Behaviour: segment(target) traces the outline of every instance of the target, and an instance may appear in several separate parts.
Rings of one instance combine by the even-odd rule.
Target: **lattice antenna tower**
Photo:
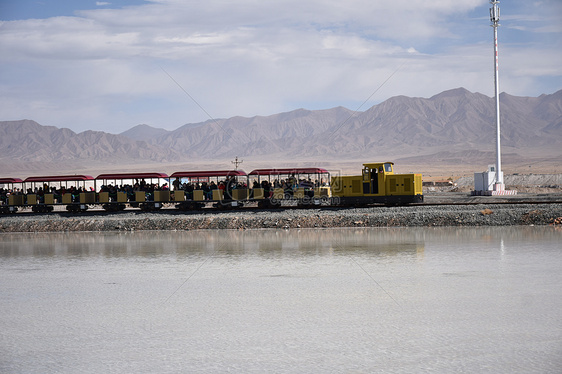
[[[499,82],[498,69],[499,71],[498,52],[498,45],[497,30],[500,25],[499,23],[500,13],[500,8],[498,7],[499,1],[494,0],[490,0],[491,7],[490,10],[490,16],[491,26],[494,30],[494,70],[495,92],[496,118],[496,180],[494,190],[503,190],[504,183],[503,178],[503,174],[501,170],[501,157],[500,134],[500,121]]]

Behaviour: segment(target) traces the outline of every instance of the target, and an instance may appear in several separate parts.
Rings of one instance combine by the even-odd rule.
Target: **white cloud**
[[[357,106],[391,75],[391,79],[372,98],[367,107],[394,95],[431,96],[443,90],[463,86],[470,90],[492,95],[493,87],[488,80],[492,76],[491,29],[487,24],[487,0],[464,0],[437,2],[430,0],[367,1],[293,0],[256,2],[251,0],[192,2],[169,0],[154,0],[145,5],[114,9],[98,9],[79,12],[77,17],[61,17],[0,23],[1,72],[0,89],[0,111],[7,118],[31,118],[41,123],[78,129],[93,128],[120,132],[141,122],[167,128],[208,119],[205,113],[187,97],[164,72],[162,67],[214,117],[265,115],[301,107],[315,109],[338,105]],[[539,70],[530,70],[529,52],[542,49],[533,38],[531,47],[520,43],[515,47],[500,44],[503,88],[513,88],[512,94],[526,94],[506,80],[532,76],[523,87],[531,90],[548,90],[543,78],[546,74],[561,83],[559,63],[562,56],[560,50],[545,47]],[[520,18],[516,23],[500,29],[503,34],[538,27],[557,32],[559,25],[551,20],[539,25]],[[475,20],[475,13],[484,17]]]

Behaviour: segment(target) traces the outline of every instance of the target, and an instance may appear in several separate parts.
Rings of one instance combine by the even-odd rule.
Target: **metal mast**
[[[498,49],[497,28],[501,25],[499,24],[500,10],[498,6],[499,1],[493,0],[489,0],[492,7],[490,10],[490,17],[491,25],[494,30],[494,66],[495,90],[496,112],[496,182],[493,190],[503,190],[503,174],[501,170],[501,161],[500,138],[500,113],[499,90],[499,82],[498,71],[499,67],[498,60]]]

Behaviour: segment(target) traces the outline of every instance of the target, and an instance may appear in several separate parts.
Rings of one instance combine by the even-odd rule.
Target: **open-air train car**
[[[328,170],[321,168],[275,168],[273,169],[257,169],[250,172],[249,176],[253,183],[253,198],[258,201],[258,206],[263,207],[280,207],[283,201],[296,201],[298,206],[319,205],[329,203],[330,191],[329,183],[330,179],[330,174]]]
[[[208,202],[213,204],[217,208],[224,209],[242,207],[249,198],[248,180],[248,176],[243,170],[221,170],[217,171],[186,171],[176,172],[171,175],[172,184],[174,189],[174,200],[177,209],[184,210],[195,210],[203,208]]]

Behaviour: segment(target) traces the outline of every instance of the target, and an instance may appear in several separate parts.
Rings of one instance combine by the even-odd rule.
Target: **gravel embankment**
[[[74,215],[66,213],[36,214],[20,214],[0,216],[0,232],[39,232],[169,230],[226,229],[254,229],[271,228],[284,229],[307,228],[356,227],[421,226],[493,226],[562,224],[562,204],[556,204],[493,204],[429,206],[353,208],[343,209],[319,209],[297,210],[257,211],[208,212],[184,213],[172,210],[165,210],[154,213],[145,213],[134,211],[109,214],[89,212],[81,215]]]

